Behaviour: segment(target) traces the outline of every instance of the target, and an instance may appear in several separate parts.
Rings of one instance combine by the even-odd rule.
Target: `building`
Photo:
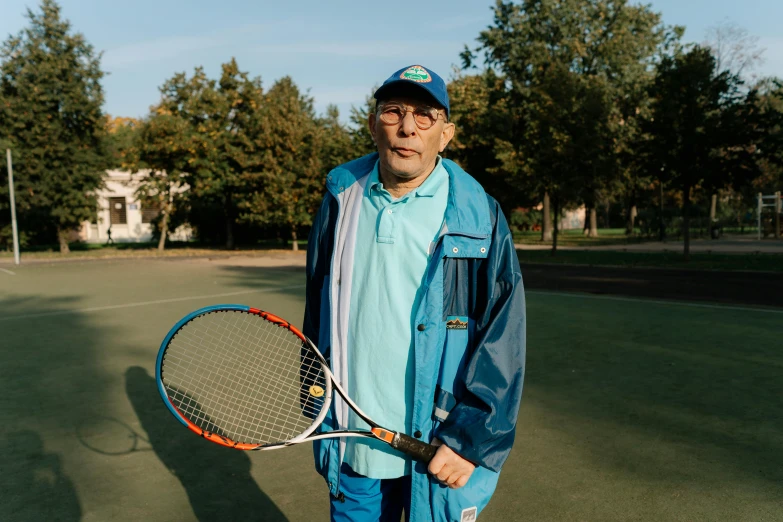
[[[148,242],[153,240],[152,221],[159,215],[159,209],[155,207],[145,207],[138,199],[135,194],[139,184],[139,175],[131,176],[130,172],[117,170],[106,171],[105,187],[98,192],[98,223],[84,222],[79,232],[79,240],[90,243],[105,243],[109,241],[109,229],[113,241],[118,243],[141,242]],[[192,231],[189,226],[184,225],[177,228],[167,239],[178,241],[187,241],[191,239]]]

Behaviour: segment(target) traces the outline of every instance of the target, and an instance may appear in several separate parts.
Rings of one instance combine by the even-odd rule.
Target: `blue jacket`
[[[524,379],[526,318],[522,277],[509,228],[497,202],[485,193],[482,187],[453,161],[442,160],[450,179],[445,221],[426,272],[424,297],[415,315],[413,339],[415,354],[415,388],[412,431],[421,431],[423,441],[437,437],[462,456],[478,465],[465,487],[453,490],[441,485],[428,474],[425,464],[415,464],[412,478],[411,521],[459,521],[463,509],[475,506],[479,511],[485,507],[495,489],[499,474],[513,444]],[[303,332],[318,343],[338,381],[348,383],[346,341],[347,321],[356,225],[364,185],[378,157],[377,152],[336,168],[327,175],[327,193],[315,218],[308,241],[306,307]],[[344,442],[338,438],[314,441],[316,470],[325,477],[331,494],[338,497]],[[347,407],[337,396],[321,430],[332,430],[347,424]],[[362,397],[352,397],[360,406]]]

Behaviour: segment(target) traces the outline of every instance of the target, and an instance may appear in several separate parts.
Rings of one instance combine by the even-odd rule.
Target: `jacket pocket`
[[[466,316],[451,315],[446,317],[446,337],[437,384],[442,389],[458,397],[462,396],[462,391],[459,387],[459,377],[463,374],[467,359],[467,352],[469,337],[469,332],[471,320]]]
[[[463,522],[471,519],[469,514],[474,510],[477,516],[486,506],[495,490],[499,476],[496,472],[477,466],[464,488],[452,489],[439,483],[434,477],[430,476],[430,503],[432,511],[433,522]],[[462,518],[464,513],[467,518]]]

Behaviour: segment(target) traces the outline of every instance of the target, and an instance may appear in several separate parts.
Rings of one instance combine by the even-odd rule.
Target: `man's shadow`
[[[134,366],[127,369],[125,374],[127,394],[157,456],[182,483],[197,519],[204,522],[225,521],[288,521],[269,497],[264,494],[250,474],[251,462],[246,452],[219,446],[201,439],[174,419],[161,400],[155,380],[141,367]]]
[[[79,521],[82,514],[79,500],[72,482],[63,472],[60,457],[54,453],[46,453],[42,439],[37,432],[27,430],[10,433],[0,438],[0,469],[3,473],[0,477],[0,519],[19,522],[50,521]]]

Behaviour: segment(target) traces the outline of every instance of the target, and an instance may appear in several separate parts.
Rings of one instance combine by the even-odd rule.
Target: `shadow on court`
[[[61,522],[80,521],[82,514],[82,509],[73,483],[63,471],[60,457],[57,453],[45,452],[43,441],[38,433],[30,430],[14,431],[0,436],[0,499],[0,520],[18,522],[63,521]]]
[[[89,392],[84,384],[100,386],[104,375],[94,366],[95,340],[101,337],[102,332],[91,327],[80,314],[59,315],[79,301],[75,297],[62,297],[47,299],[45,295],[12,295],[7,280],[5,286],[0,288],[0,432],[0,520],[17,522],[81,520],[83,512],[82,501],[78,495],[67,454],[61,453],[68,445],[70,415],[81,415],[89,406]]]
[[[301,299],[304,295],[305,275],[305,268],[297,266],[264,267],[246,266],[220,266],[223,275],[229,275],[232,279],[229,284],[243,288],[275,289],[275,292]]]
[[[125,371],[126,392],[155,453],[168,470],[179,479],[187,494],[195,515],[199,521],[210,522],[217,520],[236,521],[287,521],[286,517],[260,488],[250,474],[251,463],[246,452],[221,447],[203,440],[176,421],[166,409],[157,390],[155,379],[142,367],[132,366]]]

